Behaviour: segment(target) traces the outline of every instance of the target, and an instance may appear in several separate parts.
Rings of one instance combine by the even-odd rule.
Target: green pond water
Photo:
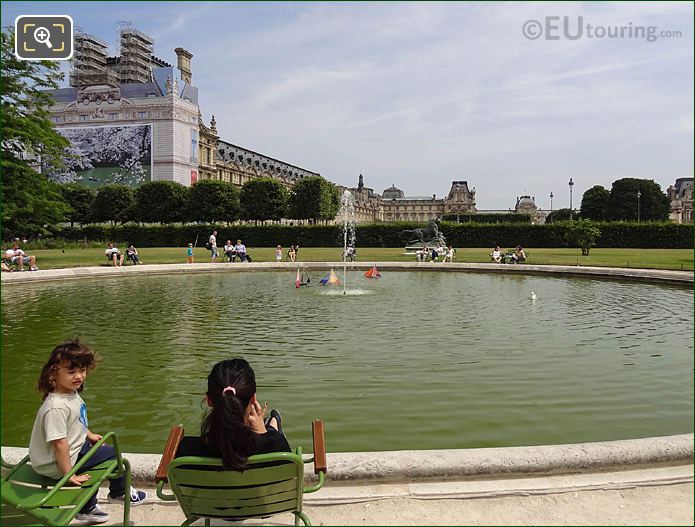
[[[511,276],[465,273],[390,272],[373,281],[356,272],[348,273],[348,294],[318,286],[322,273],[311,273],[312,286],[294,289],[294,272],[234,272],[178,276],[124,277],[2,287],[2,445],[27,446],[34,418],[42,399],[34,389],[38,374],[54,345],[68,337],[82,335],[103,358],[81,394],[87,403],[91,430],[117,432],[126,451],[161,452],[172,424],[183,423],[188,433],[197,433],[204,410],[202,403],[207,373],[216,361],[237,356],[247,358],[256,371],[259,399],[281,410],[290,444],[310,448],[310,419],[324,418],[329,452],[485,447],[582,442],[686,433],[693,432],[693,288],[569,277]]]

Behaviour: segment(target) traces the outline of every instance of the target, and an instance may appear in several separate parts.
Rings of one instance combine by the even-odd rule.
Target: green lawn
[[[593,248],[589,256],[582,256],[579,249],[558,248],[554,249],[542,249],[526,248],[527,263],[543,265],[549,264],[666,269],[683,270],[693,270],[693,250],[687,249],[609,249]],[[38,266],[42,269],[107,265],[103,248],[71,248],[29,251],[26,253],[36,255]],[[139,253],[144,264],[161,263],[186,263],[186,248],[139,248]],[[405,256],[402,248],[358,248],[358,262],[415,261],[414,256]],[[299,256],[300,261],[336,262],[341,260],[341,248],[316,248],[302,247]],[[490,248],[466,248],[457,250],[457,262],[489,262]],[[255,262],[274,261],[275,248],[259,248],[249,247],[248,251]],[[196,262],[210,262],[210,253],[200,246],[196,251]],[[283,256],[283,261],[286,254],[286,247]]]

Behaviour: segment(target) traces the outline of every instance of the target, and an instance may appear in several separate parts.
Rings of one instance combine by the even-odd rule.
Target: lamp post
[[[551,190],[550,197],[550,214],[552,214],[553,210],[553,200],[554,196],[552,191]],[[551,222],[552,220],[552,215],[551,217]]]
[[[637,221],[640,222],[640,201],[641,193],[638,189],[637,194]]]
[[[572,178],[570,178],[568,185],[569,185],[570,195],[570,205],[569,220],[572,221],[572,194],[574,183]]]

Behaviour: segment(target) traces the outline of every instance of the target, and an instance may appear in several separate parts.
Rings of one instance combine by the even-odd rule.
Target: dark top
[[[261,454],[279,452],[290,452],[292,451],[286,438],[283,434],[273,429],[269,429],[265,434],[254,434],[256,441],[256,449],[254,454]],[[175,457],[191,456],[210,457],[221,457],[221,453],[209,450],[200,436],[184,436],[180,443]]]

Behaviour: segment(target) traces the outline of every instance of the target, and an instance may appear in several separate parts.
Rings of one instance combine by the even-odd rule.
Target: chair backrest
[[[186,517],[233,518],[239,519],[270,515],[287,511],[302,511],[302,501],[304,468],[300,450],[296,453],[283,452],[251,456],[248,460],[248,468],[243,471],[228,470],[223,467],[221,459],[200,457],[182,457],[174,459],[168,466],[168,478],[170,486]]]

